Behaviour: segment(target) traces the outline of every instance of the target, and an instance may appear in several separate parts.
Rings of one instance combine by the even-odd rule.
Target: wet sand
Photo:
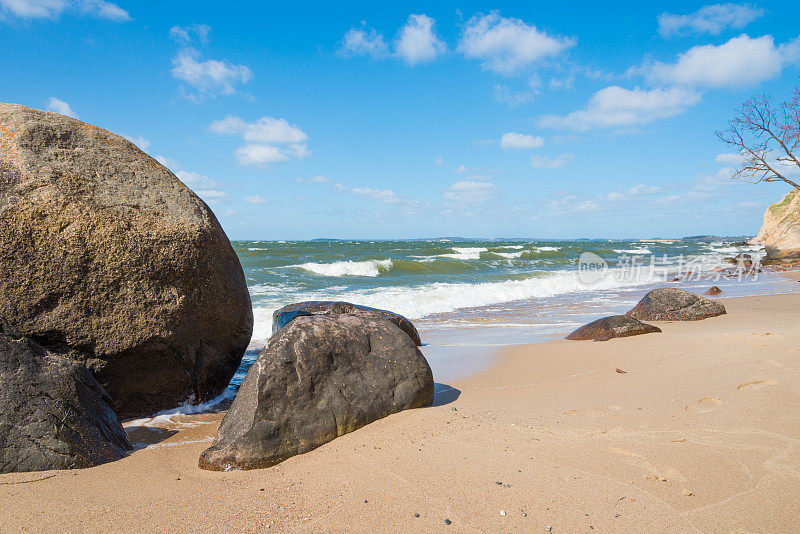
[[[91,469],[0,475],[0,531],[261,532],[265,531],[332,532],[418,531],[503,532],[593,532],[658,531],[693,532],[788,532],[800,529],[800,294],[724,299],[729,315],[690,323],[656,323],[664,332],[600,343],[559,341],[503,348],[494,365],[472,377],[441,386],[434,407],[395,414],[273,468],[243,472],[206,472],[197,468],[197,458],[213,436],[221,415],[178,416],[152,424],[162,427],[130,427],[131,440],[143,445],[126,459]]]

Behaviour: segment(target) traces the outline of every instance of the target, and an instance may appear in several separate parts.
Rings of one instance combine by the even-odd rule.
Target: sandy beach
[[[435,406],[393,415],[272,468],[242,472],[208,472],[197,468],[198,457],[213,437],[222,414],[178,416],[156,428],[128,426],[131,442],[148,443],[125,459],[86,470],[0,474],[0,531],[7,532],[259,532],[265,531],[331,532],[420,531],[497,532],[610,532],[649,531],[696,532],[791,532],[800,524],[800,335],[797,325],[800,294],[724,299],[728,315],[691,323],[656,323],[664,333],[594,343],[559,341],[504,348],[491,368],[456,383],[439,385]]]

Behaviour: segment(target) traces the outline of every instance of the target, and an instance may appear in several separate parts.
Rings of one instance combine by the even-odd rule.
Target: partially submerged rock
[[[311,315],[331,315],[348,314],[369,317],[384,317],[409,335],[417,346],[422,345],[420,337],[413,323],[403,316],[393,312],[340,301],[308,301],[288,305],[273,312],[273,324],[272,331],[273,335],[296,317]]]
[[[768,207],[764,215],[762,227],[754,241],[764,245],[768,260],[792,258],[800,258],[800,189],[793,189],[779,202]]]
[[[85,363],[108,392],[121,416],[141,416],[190,400],[205,401],[223,392],[237,368],[252,333],[252,310],[242,268],[229,241],[210,208],[168,170],[124,138],[72,118],[0,102],[0,311],[19,331],[52,351]]]
[[[676,288],[661,288],[650,291],[641,300],[627,315],[642,321],[651,321],[655,320],[668,321],[686,321],[699,320],[725,314],[726,310],[720,302],[702,297],[692,293]]]
[[[271,338],[246,376],[233,403],[222,421],[212,446],[202,453],[199,463],[201,468],[213,470],[268,468],[294,455],[307,452],[339,436],[357,429],[371,422],[402,410],[431,405],[434,394],[434,382],[428,363],[409,337],[393,324],[382,318],[343,314],[332,316],[298,316]]]
[[[714,295],[718,295],[722,293],[723,291],[717,286],[711,286],[705,293],[705,295],[713,296]]]
[[[644,323],[628,315],[615,315],[596,320],[575,330],[566,337],[567,340],[582,340],[605,341],[613,338],[626,337],[651,333],[660,333],[661,329],[655,326]]]
[[[123,458],[131,448],[120,422],[110,406],[111,401],[104,389],[83,365],[51,353],[30,339],[21,336],[6,324],[0,323],[0,434],[0,473],[57,469],[84,468]]]

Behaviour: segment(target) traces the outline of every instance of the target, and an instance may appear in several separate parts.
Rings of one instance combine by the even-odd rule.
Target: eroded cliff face
[[[779,259],[800,258],[800,189],[794,189],[783,198],[783,200],[768,207],[765,213],[762,227],[755,241],[764,245],[768,259]]]

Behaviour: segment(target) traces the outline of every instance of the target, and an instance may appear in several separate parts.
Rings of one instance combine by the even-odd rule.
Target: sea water
[[[530,343],[562,336],[592,319],[629,310],[649,289],[669,285],[701,293],[714,284],[722,288],[726,297],[796,291],[800,284],[787,282],[775,275],[724,277],[721,269],[733,267],[724,259],[744,252],[757,260],[764,255],[761,247],[721,242],[692,242],[681,240],[586,240],[564,241],[524,240],[458,240],[438,239],[410,241],[239,241],[233,243],[243,267],[253,305],[254,327],[251,345],[229,388],[234,392],[271,334],[273,311],[289,303],[310,300],[342,300],[401,313],[415,322],[425,344],[421,349],[431,365],[437,382],[454,380],[488,365],[494,348],[508,344]],[[580,276],[581,261],[587,254],[604,264],[604,271],[590,281]]]

